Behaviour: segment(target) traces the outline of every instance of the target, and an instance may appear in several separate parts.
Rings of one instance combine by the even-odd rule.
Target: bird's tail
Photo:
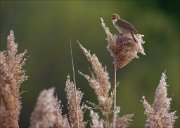
[[[130,32],[132,37],[136,43],[138,43],[135,37],[133,32],[131,30]]]

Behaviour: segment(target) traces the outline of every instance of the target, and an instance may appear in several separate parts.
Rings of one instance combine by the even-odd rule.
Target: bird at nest
[[[134,33],[137,33],[137,31],[132,24],[125,20],[121,18],[120,17],[118,14],[112,14],[112,17],[111,17],[113,24],[117,30],[118,30],[120,34],[123,34],[130,33],[135,42],[137,43],[137,41],[134,35]]]

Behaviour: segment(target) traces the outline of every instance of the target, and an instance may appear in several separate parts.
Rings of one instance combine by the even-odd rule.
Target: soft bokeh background
[[[56,95],[62,100],[65,109],[66,106],[66,99],[64,90],[66,78],[68,74],[72,75],[69,46],[69,37],[72,41],[76,73],[77,85],[84,94],[84,101],[88,100],[90,101],[97,102],[95,94],[84,78],[77,73],[77,69],[85,73],[90,73],[89,69],[90,66],[76,42],[78,40],[88,49],[90,49],[92,53],[96,53],[102,63],[106,65],[111,77],[111,81],[113,84],[113,70],[112,59],[107,50],[106,49],[105,33],[100,24],[100,17],[103,17],[107,25],[113,33],[118,33],[113,26],[110,18],[112,13],[119,13],[121,17],[131,22],[136,28],[138,32],[145,35],[144,39],[146,42],[144,46],[147,55],[145,56],[140,55],[140,59],[135,60],[122,69],[118,71],[118,76],[117,80],[121,82],[118,88],[117,101],[121,108],[121,115],[129,113],[134,113],[135,115],[132,127],[141,128],[139,127],[144,127],[145,121],[144,109],[140,99],[144,95],[148,101],[152,103],[154,97],[154,93],[159,81],[162,72],[166,71],[168,77],[167,81],[170,86],[168,86],[168,92],[170,97],[173,97],[171,111],[177,110],[177,115],[180,115],[180,68],[179,64],[180,50],[179,45],[180,41],[179,34],[180,36],[179,16],[178,12],[179,10],[178,1],[158,0],[149,2],[141,0],[133,1],[132,0],[126,1],[79,1],[7,1],[0,1],[0,50],[6,49],[6,38],[12,28],[15,33],[16,41],[19,45],[21,53],[24,49],[28,50],[27,60],[25,68],[27,75],[29,76],[28,81],[24,82],[21,91],[25,91],[22,95],[22,109],[20,117],[20,128],[29,127],[30,115],[34,108],[38,96],[41,90],[52,87],[56,87]],[[178,119],[175,126],[176,128],[180,127],[180,120]]]

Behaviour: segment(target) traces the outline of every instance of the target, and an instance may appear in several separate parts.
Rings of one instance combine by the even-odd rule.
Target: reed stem
[[[116,83],[117,79],[116,81],[117,77],[117,73],[116,75],[117,71],[117,69],[115,65],[114,67],[114,106],[113,119],[113,128],[115,128],[116,122],[116,113],[117,115],[116,110],[116,95],[117,81]]]

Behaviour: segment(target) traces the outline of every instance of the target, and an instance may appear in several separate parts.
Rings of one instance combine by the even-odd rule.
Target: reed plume
[[[116,119],[118,115],[118,109],[119,109],[116,104],[117,99],[116,96],[117,90],[116,92],[117,84],[117,78],[116,80],[117,74],[116,76],[118,67],[119,68],[122,68],[132,61],[134,58],[138,58],[138,55],[136,54],[140,53],[144,55],[145,55],[144,48],[141,46],[146,42],[142,40],[143,35],[137,34],[133,35],[137,38],[136,39],[135,41],[133,37],[132,39],[132,36],[130,32],[129,33],[125,33],[114,35],[110,32],[110,30],[105,24],[103,19],[101,17],[101,24],[107,36],[107,39],[108,43],[107,48],[114,60],[113,59],[114,69],[114,100],[113,98],[114,105],[113,124],[113,128],[115,128],[117,123]]]
[[[20,94],[19,90],[22,83],[24,81],[27,79],[27,75],[26,77],[25,72],[23,69],[24,64],[26,59],[24,57],[26,51],[22,52],[23,53],[18,53],[18,45],[15,41],[14,33],[11,29],[10,33],[7,38],[7,51],[0,51],[0,127],[3,128],[18,128],[19,126],[18,124],[19,116],[21,108]]]
[[[105,121],[98,119],[100,118],[98,114],[99,113],[97,113],[92,110],[90,110],[90,115],[92,122],[91,127],[94,128],[104,128],[103,126],[103,122]]]
[[[146,101],[144,95],[142,101],[145,109],[145,113],[147,117],[146,123],[145,127],[148,128],[173,128],[175,121],[176,118],[177,120],[177,115],[176,117],[175,112],[169,112],[170,110],[170,104],[171,98],[168,98],[167,95],[167,86],[168,86],[166,82],[166,78],[167,78],[165,73],[162,73],[162,75],[158,86],[155,93],[154,104],[153,102],[152,106]]]
[[[79,42],[79,45],[82,50],[87,58],[87,59],[91,64],[94,74],[92,72],[92,76],[87,75],[83,74],[80,71],[80,74],[84,76],[88,81],[90,85],[94,90],[98,98],[99,104],[102,108],[102,110],[104,114],[109,113],[111,112],[112,102],[113,102],[112,97],[111,95],[110,97],[110,93],[111,83],[109,81],[109,75],[105,68],[102,65],[99,61],[96,55],[95,54],[91,55],[89,51],[87,51]]]
[[[84,113],[83,110],[83,106],[79,105],[81,104],[81,100],[83,95],[80,90],[75,90],[75,86],[73,82],[70,81],[70,77],[68,76],[67,78],[65,91],[66,91],[67,98],[68,102],[68,109],[69,119],[71,127],[72,128],[84,128],[86,127],[86,123],[83,121],[83,117]]]
[[[132,114],[128,114],[124,115],[122,117],[118,117],[118,115],[115,123],[115,128],[125,128],[129,127],[129,126],[132,122],[133,121],[132,118],[134,115]]]
[[[42,91],[39,96],[37,101],[36,106],[33,112],[32,111],[31,120],[31,128],[50,128],[48,127],[55,128],[70,128],[70,126],[67,117],[62,115],[62,110],[60,106],[60,103],[56,97],[54,97],[54,88],[50,88],[52,89],[44,90]]]
[[[118,114],[120,113],[120,107],[116,107],[116,109],[114,110],[112,110],[113,98],[113,93],[112,93],[110,92],[111,88],[111,84],[109,81],[109,74],[99,61],[96,55],[94,54],[91,55],[90,52],[79,43],[80,47],[84,53],[87,59],[91,64],[93,71],[91,75],[92,76],[86,75],[80,72],[80,74],[84,76],[87,80],[89,83],[89,84],[94,90],[97,96],[99,103],[98,105],[93,104],[94,106],[92,107],[95,107],[91,109],[91,113],[90,114],[92,118],[92,127],[96,127],[97,126],[105,128],[112,128],[113,126],[113,120],[111,120],[112,113],[114,112],[116,115],[118,119],[119,120],[116,120],[114,128],[115,127],[120,128],[124,128],[128,126],[132,120],[133,114],[128,114],[128,116],[124,116],[120,117]],[[99,118],[98,114],[92,111],[92,109],[94,109],[97,107],[101,111],[104,117],[104,119],[99,120]],[[109,94],[111,93],[111,95]]]

